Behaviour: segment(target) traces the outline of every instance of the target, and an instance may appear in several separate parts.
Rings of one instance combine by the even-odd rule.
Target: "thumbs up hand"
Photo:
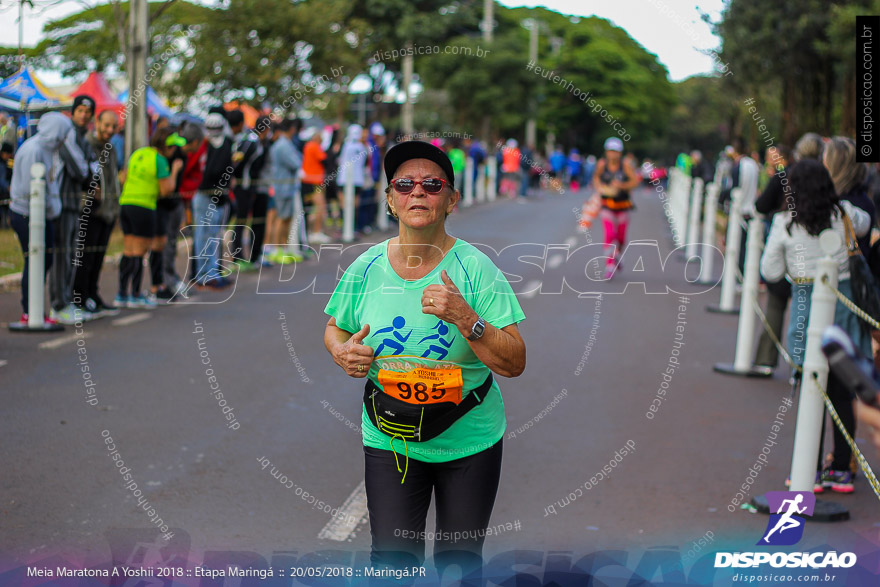
[[[464,336],[469,335],[472,327],[478,316],[463,297],[458,288],[445,270],[440,273],[443,284],[433,284],[428,286],[423,290],[422,299],[422,313],[434,315],[445,322],[455,325]]]
[[[356,378],[361,378],[366,377],[373,359],[374,348],[363,345],[363,339],[369,335],[370,329],[369,324],[365,324],[358,332],[354,333],[348,341],[337,347],[336,352],[333,353],[333,360],[350,376]]]

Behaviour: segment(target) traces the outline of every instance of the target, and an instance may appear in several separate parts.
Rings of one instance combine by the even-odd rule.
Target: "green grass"
[[[17,238],[13,230],[9,229],[0,229],[0,276],[22,272],[24,258]],[[113,232],[109,243],[107,255],[111,256],[122,251],[122,234],[121,229],[117,226]]]

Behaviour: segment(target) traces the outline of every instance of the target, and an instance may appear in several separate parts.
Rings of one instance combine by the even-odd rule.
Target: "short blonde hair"
[[[825,145],[824,156],[824,162],[832,178],[837,195],[842,196],[863,184],[867,176],[867,166],[863,163],[856,161],[856,144],[854,140],[848,137],[836,136]]]

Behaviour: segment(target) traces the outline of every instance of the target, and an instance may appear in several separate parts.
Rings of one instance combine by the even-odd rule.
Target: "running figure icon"
[[[405,318],[402,316],[398,316],[393,319],[392,326],[381,328],[375,332],[374,336],[384,333],[390,333],[394,338],[388,337],[384,338],[375,351],[374,356],[378,357],[383,349],[387,346],[395,350],[393,355],[397,355],[401,353],[407,340],[412,333],[412,330],[404,336],[400,333],[405,325]]]
[[[797,506],[802,503],[804,498],[802,494],[798,494],[792,499],[783,500],[776,513],[782,514],[775,526],[763,538],[762,543],[770,544],[769,539],[778,529],[779,534],[787,530],[799,527],[803,524],[803,520],[791,518],[795,514],[802,514],[809,508],[805,505],[801,508]],[[782,511],[789,503],[787,511]]]
[[[419,344],[427,340],[432,340],[436,339],[442,346],[431,344],[427,350],[420,356],[423,358],[427,358],[433,352],[437,353],[437,359],[440,360],[444,359],[448,353],[448,350],[451,346],[455,336],[448,340],[441,338],[449,333],[449,327],[441,320],[432,328],[438,330],[437,334],[426,336],[419,341]]]

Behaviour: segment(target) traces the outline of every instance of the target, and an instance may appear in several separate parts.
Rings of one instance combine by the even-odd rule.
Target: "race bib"
[[[383,369],[378,369],[378,381],[384,392],[395,398],[408,403],[419,405],[447,402],[458,404],[462,401],[463,382],[461,368],[445,369],[437,369],[418,367],[409,371],[400,372]]]

